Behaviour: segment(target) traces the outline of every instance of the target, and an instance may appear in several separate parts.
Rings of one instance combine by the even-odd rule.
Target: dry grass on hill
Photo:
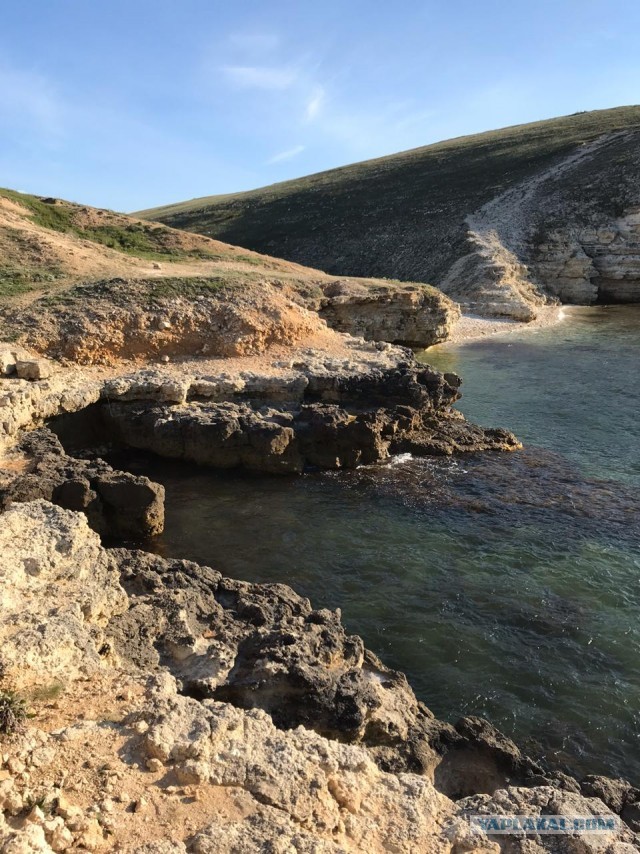
[[[288,274],[313,273],[298,265],[265,256],[201,236],[105,210],[0,189],[0,301],[11,301],[17,298],[26,301],[46,293],[52,293],[78,283],[109,277],[154,279],[243,273]]]

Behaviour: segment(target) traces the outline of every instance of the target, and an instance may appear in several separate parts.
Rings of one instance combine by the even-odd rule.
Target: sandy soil
[[[252,355],[218,357],[188,356],[176,358],[165,364],[161,359],[141,358],[115,360],[113,365],[65,365],[65,371],[95,380],[104,380],[126,375],[142,370],[156,370],[169,377],[179,378],[186,375],[236,378],[247,372],[272,377],[290,376],[295,362],[322,361],[343,363],[348,362],[363,364],[369,361],[378,365],[382,359],[380,353],[348,335],[327,328],[305,337],[304,342],[293,345],[277,344],[260,353]],[[55,373],[63,370],[54,363],[52,367]]]
[[[563,306],[551,306],[537,309],[538,313],[536,319],[528,323],[508,319],[486,318],[473,315],[463,315],[453,328],[450,338],[445,342],[434,346],[441,348],[475,340],[481,340],[489,336],[502,335],[516,332],[536,330],[553,326],[563,321],[570,312],[570,308]]]

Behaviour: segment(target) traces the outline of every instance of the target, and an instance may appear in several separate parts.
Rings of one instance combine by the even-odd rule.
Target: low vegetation
[[[9,735],[17,731],[27,716],[27,708],[25,702],[13,692],[0,690],[0,735]]]
[[[314,273],[274,258],[269,258],[205,237],[110,211],[80,205],[58,199],[30,195],[0,188],[0,305],[45,296],[55,297],[74,285],[118,277],[129,280],[152,277],[158,280],[173,279],[172,283],[158,284],[158,291],[187,292],[176,283],[190,278],[240,280],[245,276],[283,274],[296,275]]]
[[[43,289],[50,283],[54,283],[61,275],[54,272],[44,272],[40,270],[27,267],[20,268],[9,265],[0,267],[0,298],[18,296],[36,288]]]
[[[97,209],[90,209],[60,200],[19,193],[8,189],[0,189],[0,195],[28,209],[31,221],[40,227],[67,234],[71,234],[115,250],[151,260],[183,260],[191,258],[204,259],[215,259],[223,256],[219,253],[201,246],[189,249],[175,244],[172,229],[153,223],[140,222],[134,219],[126,220],[120,215]],[[89,212],[105,222],[88,225],[81,215]]]
[[[81,303],[106,300],[118,305],[131,302],[143,306],[151,306],[157,302],[164,302],[173,297],[193,298],[199,296],[210,296],[219,294],[224,290],[239,284],[250,284],[251,278],[231,274],[217,277],[169,277],[151,280],[126,281],[119,279],[83,284],[44,296],[36,303],[46,309],[76,306]]]
[[[29,694],[29,699],[35,703],[50,703],[60,698],[64,694],[65,686],[62,682],[54,681],[53,682],[35,687]]]
[[[438,284],[453,262],[466,252],[464,218],[496,196],[607,133],[612,135],[612,143],[607,147],[601,206],[611,205],[625,194],[625,166],[637,153],[637,138],[626,138],[623,131],[640,130],[640,107],[626,107],[578,114],[450,140],[243,193],[200,198],[139,213],[145,217],[343,275],[389,277]],[[592,175],[580,173],[568,180],[566,190],[588,206]],[[613,170],[621,183],[612,190],[608,177]]]

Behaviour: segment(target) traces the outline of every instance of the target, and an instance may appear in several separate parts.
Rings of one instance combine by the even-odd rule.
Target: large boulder
[[[324,296],[318,307],[320,315],[334,329],[370,340],[394,343],[417,348],[424,348],[446,340],[450,335],[453,326],[460,316],[459,306],[435,288],[421,284],[394,282],[385,283],[355,279],[338,279],[320,286]]]

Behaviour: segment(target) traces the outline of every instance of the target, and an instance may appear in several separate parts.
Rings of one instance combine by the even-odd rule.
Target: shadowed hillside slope
[[[456,139],[244,193],[209,197],[146,211],[140,215],[337,273],[433,282],[471,309],[529,319],[550,296],[567,302],[640,301],[640,106],[578,114]]]

